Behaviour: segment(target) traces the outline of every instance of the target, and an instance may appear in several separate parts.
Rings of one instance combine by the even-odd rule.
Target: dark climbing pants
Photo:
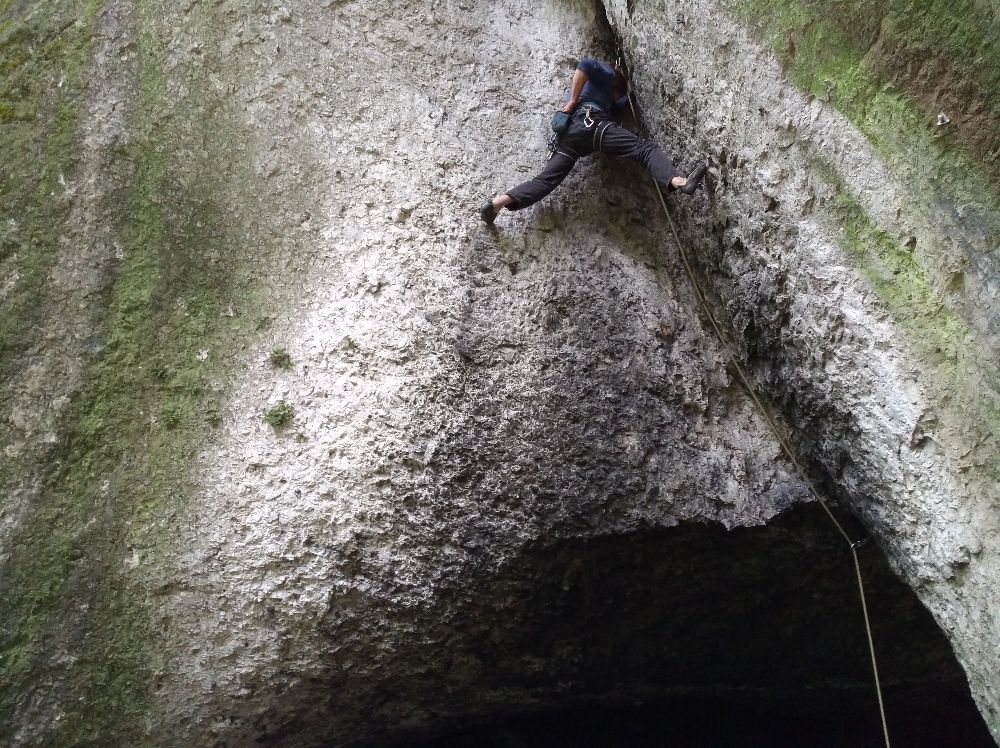
[[[552,192],[570,172],[578,159],[599,152],[618,157],[628,158],[641,164],[653,177],[665,193],[671,190],[670,182],[673,177],[679,175],[669,157],[652,141],[642,138],[614,122],[595,114],[590,127],[586,126],[584,112],[578,111],[571,120],[568,130],[561,136],[557,149],[548,161],[543,171],[533,178],[506,192],[514,201],[507,206],[509,210],[518,210],[536,203]]]

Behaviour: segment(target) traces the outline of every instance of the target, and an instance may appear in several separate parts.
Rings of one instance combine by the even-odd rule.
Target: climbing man
[[[678,190],[687,195],[693,194],[707,170],[706,163],[701,163],[686,177],[679,175],[669,157],[654,142],[639,137],[613,120],[614,115],[629,106],[626,81],[617,64],[613,67],[592,58],[585,58],[579,62],[573,76],[570,95],[561,111],[568,116],[568,125],[559,137],[555,148],[542,172],[532,179],[496,196],[482,205],[479,216],[490,226],[502,209],[519,210],[538,202],[554,190],[570,172],[578,159],[590,155],[596,151],[637,161],[647,169],[665,193]]]

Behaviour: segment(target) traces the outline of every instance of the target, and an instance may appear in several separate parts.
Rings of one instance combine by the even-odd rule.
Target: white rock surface
[[[406,626],[405,610],[433,606],[437,597],[467,575],[501,569],[527,545],[558,537],[587,537],[708,519],[730,526],[759,524],[806,495],[799,479],[790,475],[772,436],[727,374],[715,340],[698,321],[694,298],[657,226],[649,189],[634,189],[639,171],[585,162],[559,193],[539,209],[501,217],[497,234],[479,224],[476,209],[485,196],[524,179],[543,163],[548,112],[561,97],[581,50],[592,49],[596,10],[588,3],[546,2],[530,8],[518,4],[382,3],[289,6],[290,20],[268,30],[281,56],[247,60],[285,83],[279,92],[246,102],[261,137],[256,147],[262,175],[277,171],[273,208],[289,215],[309,210],[307,254],[289,260],[308,269],[304,286],[277,289],[289,302],[273,341],[288,348],[295,367],[286,374],[269,368],[264,351],[232,393],[226,438],[207,453],[189,524],[178,539],[178,564],[157,582],[160,624],[177,655],[159,684],[160,719],[239,743],[260,731],[254,719],[273,710],[290,683],[273,675],[292,665],[296,681],[316,676],[345,640],[357,659],[374,658],[389,626]],[[294,422],[279,434],[261,421],[261,413],[281,399],[295,408]],[[360,728],[347,713],[332,737]],[[294,206],[285,185],[296,172],[310,177],[296,182]]]

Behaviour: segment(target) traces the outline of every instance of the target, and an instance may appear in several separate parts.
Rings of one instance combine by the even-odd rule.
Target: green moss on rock
[[[794,84],[839,109],[863,132],[888,161],[902,167],[916,165],[941,186],[960,186],[986,206],[981,217],[1000,235],[1000,108],[1000,51],[989,32],[990,24],[980,11],[968,8],[965,17],[944,3],[889,1],[875,3],[858,1],[808,3],[801,0],[732,0],[729,7],[776,50]],[[943,128],[935,125],[938,108],[951,110],[952,123]],[[959,51],[958,40],[975,39]],[[991,68],[990,74],[972,74],[983,67]],[[937,34],[942,46],[928,47]],[[968,111],[955,111],[951,107],[968,107]],[[923,59],[930,56],[937,62],[932,64]],[[962,24],[952,23],[960,15]]]
[[[893,171],[912,180],[914,202],[959,214],[970,236],[965,261],[976,263],[1000,243],[1000,60],[997,18],[972,0],[944,3],[927,0],[774,0],[730,0],[729,7],[761,38],[772,46],[794,85],[838,109],[869,139]],[[988,434],[1000,431],[1000,380],[982,342],[972,333],[969,320],[958,317],[943,301],[942,294],[950,292],[948,277],[931,277],[917,256],[875,225],[829,164],[815,164],[815,171],[839,191],[832,210],[846,251],[899,326],[909,334],[911,347],[938,387],[939,401],[954,426],[979,450],[992,450],[986,461],[998,462]],[[954,122],[939,128],[934,120],[939,107],[948,109]]]
[[[992,450],[990,434],[1000,433],[1000,404],[992,393],[1000,392],[1000,376],[964,321],[947,307],[909,247],[898,242],[873,223],[830,166],[819,165],[816,170],[837,191],[831,207],[840,229],[840,244],[908,338],[909,347],[916,353],[925,373],[944,396],[941,401],[963,429],[970,444]],[[1000,472],[1000,464],[993,464],[983,472],[994,481]]]
[[[224,102],[205,102],[215,89],[206,81],[213,68],[199,60],[172,68],[196,94],[184,103],[171,101],[166,92],[165,8],[153,0],[134,5],[138,29],[139,79],[130,116],[130,135],[118,156],[128,175],[108,197],[124,255],[107,288],[99,348],[68,408],[59,444],[46,457],[44,490],[20,521],[0,570],[5,582],[0,592],[5,618],[0,630],[3,676],[0,682],[0,744],[9,738],[30,703],[31,714],[62,716],[29,727],[52,745],[144,743],[144,718],[154,671],[164,666],[149,624],[148,595],[132,565],[155,565],[168,544],[157,519],[184,506],[191,461],[221,415],[221,400],[240,345],[254,320],[231,309],[267,309],[255,295],[254,274],[240,270],[245,259],[232,239],[239,223],[232,206],[221,204],[229,179],[246,182],[233,149],[246,140],[229,118]],[[74,96],[72,111],[49,108],[41,118],[50,132],[42,145],[53,153],[73,152],[81,97]],[[60,162],[35,183],[31,205],[41,232],[46,215],[53,226],[43,238],[54,247],[67,207],[53,217],[53,204],[45,194],[62,169]],[[195,8],[190,21],[208,35],[223,27],[215,8]],[[25,301],[8,339],[38,341],[31,327],[30,305]],[[29,296],[42,286],[51,258],[40,250],[34,275],[18,291]],[[179,174],[191,174],[191,152],[198,152],[197,178],[178,190]],[[80,69],[84,69],[92,26],[81,28]],[[217,163],[233,164],[225,176],[216,167]],[[26,75],[26,61],[15,66],[18,75]]]
[[[17,374],[9,367],[30,338],[26,334],[39,301],[41,288],[54,257],[71,204],[64,197],[65,188],[60,179],[72,174],[77,154],[75,139],[81,102],[86,86],[86,68],[93,42],[93,30],[100,1],[74,2],[59,0],[42,3],[8,2],[0,3],[0,206],[0,289],[11,283],[0,298],[0,383]]]

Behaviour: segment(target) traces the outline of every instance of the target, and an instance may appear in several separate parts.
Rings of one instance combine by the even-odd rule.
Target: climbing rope
[[[732,354],[728,339],[712,312],[707,299],[697,279],[687,253],[678,235],[664,196],[659,185],[654,178],[653,183],[667,219],[675,242],[689,278],[705,314],[719,339],[726,356],[750,397],[774,434],[786,456],[803,479],[810,493],[820,505],[850,549],[855,570],[868,644],[886,748],[891,748],[879,675],[861,568],[856,548],[863,541],[853,541],[814,486],[808,475],[800,464],[769,409],[764,405],[736,357]],[[639,123],[630,92],[628,98],[634,120]]]

